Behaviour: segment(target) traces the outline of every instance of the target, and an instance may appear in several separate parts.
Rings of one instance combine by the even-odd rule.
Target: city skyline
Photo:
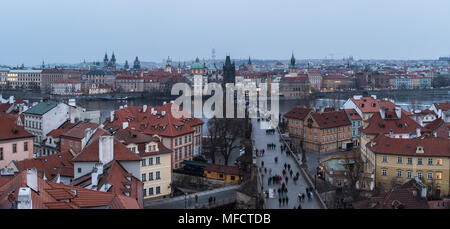
[[[312,2],[314,1],[244,1],[188,1],[113,1],[35,1],[22,0],[4,2],[4,8],[8,10],[0,14],[0,19],[7,22],[2,28],[4,36],[0,36],[0,52],[9,54],[0,56],[0,64],[15,66],[23,63],[27,66],[34,66],[43,63],[61,63],[76,64],[85,60],[89,62],[96,60],[101,61],[106,50],[109,56],[114,52],[118,63],[131,62],[137,55],[141,61],[160,62],[169,55],[175,63],[180,60],[193,60],[197,56],[201,59],[209,59],[214,47],[217,59],[223,59],[227,53],[234,59],[243,59],[249,56],[253,59],[288,59],[293,51],[297,59],[340,59],[344,57],[352,56],[356,59],[381,59],[404,60],[433,59],[449,55],[450,49],[449,17],[446,11],[450,6],[448,1],[430,1],[425,4],[418,1],[380,1],[369,3],[353,0]]]

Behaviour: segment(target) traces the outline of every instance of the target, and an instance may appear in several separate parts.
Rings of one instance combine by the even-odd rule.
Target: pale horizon
[[[293,52],[297,60],[310,59],[339,59],[350,56],[357,60],[434,60],[450,54],[450,13],[450,1],[440,0],[423,1],[407,0],[389,1],[385,0],[377,1],[345,0],[299,1],[290,0],[274,1],[239,0],[218,1],[198,0],[186,1],[180,0],[156,1],[134,0],[61,1],[53,0],[18,0],[2,2],[2,10],[0,20],[4,22],[1,29],[0,46],[0,64],[14,66],[18,65],[33,66],[44,63],[55,63],[76,64],[84,61],[102,61],[104,54],[108,53],[109,58],[114,51],[118,63],[123,64],[127,59],[130,64],[137,55],[141,61],[159,63],[169,55],[173,62],[194,60],[197,56],[201,59],[210,59],[212,48],[216,49],[216,59],[224,59],[228,52],[233,59],[247,59],[249,55],[254,60],[288,60]]]

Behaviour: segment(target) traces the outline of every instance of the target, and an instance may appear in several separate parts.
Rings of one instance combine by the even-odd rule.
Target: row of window
[[[148,166],[154,165],[153,164],[153,159],[155,158],[151,157],[148,160]],[[142,165],[143,167],[147,166],[147,160],[145,157],[142,161]],[[155,162],[156,164],[160,164],[161,163],[159,155],[157,158],[156,156]]]
[[[180,138],[175,138],[174,146],[175,144],[175,146],[182,145],[183,143],[183,137],[178,137]],[[192,140],[192,136],[190,135],[185,135],[184,138],[184,142],[185,144],[191,142]]]
[[[31,121],[26,120],[25,123],[25,127],[37,129],[41,130],[42,129],[42,125],[41,122],[37,122]]]
[[[79,148],[79,142],[75,142],[75,147],[78,148]],[[73,142],[71,141],[69,141],[69,146],[72,147],[73,147]],[[65,143],[64,139],[61,139],[61,145],[64,145],[65,144],[64,141]]]
[[[436,160],[436,165],[443,165],[443,159],[439,159],[441,158],[437,159]],[[399,156],[397,158],[397,162],[398,164],[402,164],[403,162],[403,157]],[[421,158],[417,158],[417,165],[423,165],[423,159]],[[382,156],[382,161],[383,163],[387,163],[388,162],[386,154]],[[434,161],[433,158],[428,158],[428,165],[434,165]],[[413,164],[413,159],[412,157],[408,157],[407,160],[407,164]]]
[[[12,153],[17,153],[17,143],[13,143],[12,146]],[[3,147],[0,147],[0,160],[3,160],[3,151],[4,153]],[[28,142],[24,142],[24,151],[28,151]]]
[[[160,172],[161,171],[157,171],[156,173],[155,171],[155,177],[156,175],[155,179],[157,180],[160,180],[161,179]],[[142,175],[142,182],[148,181],[147,180],[147,175],[148,174],[144,173]],[[150,172],[149,175],[148,180],[150,181],[154,180],[153,176],[153,172]]]
[[[175,148],[174,155],[174,159],[176,160],[180,159],[180,160],[182,159],[182,155],[183,147],[182,148],[176,149]],[[184,149],[184,155],[185,157],[192,155],[192,150],[191,146],[185,146]]]
[[[436,176],[434,177],[438,180],[441,180],[442,178],[442,173],[440,172],[436,172],[435,174]],[[397,170],[397,177],[399,178],[403,177],[403,171],[401,170]],[[428,172],[427,174],[427,178],[428,180],[432,180],[433,178],[433,174],[432,172]],[[411,171],[407,171],[406,176],[406,178],[411,179],[412,177],[412,173]],[[383,176],[387,176],[388,172],[387,173],[387,169],[382,169],[381,174]],[[417,177],[420,179],[422,179],[423,175],[423,173],[421,172],[417,172]]]

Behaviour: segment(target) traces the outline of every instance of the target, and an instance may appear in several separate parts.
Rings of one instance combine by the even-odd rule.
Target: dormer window
[[[423,155],[424,151],[424,150],[422,146],[417,146],[416,151],[416,153],[422,153]]]

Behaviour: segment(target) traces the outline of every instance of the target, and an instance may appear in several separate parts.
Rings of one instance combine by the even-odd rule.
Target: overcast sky
[[[215,47],[218,60],[230,53],[232,58],[275,59],[289,59],[292,51],[298,59],[311,58],[315,59],[329,57],[340,58],[351,55],[357,59],[435,59],[441,56],[448,56],[450,52],[450,0],[263,0],[2,0],[0,8],[0,64],[16,65],[24,63],[26,66],[40,64],[44,59],[46,63],[77,63],[83,61],[102,60],[106,50],[110,56],[114,50],[118,62],[131,61],[137,56],[144,61],[161,61],[169,56],[175,61],[191,60],[197,57],[207,59],[211,57],[211,51]]]

